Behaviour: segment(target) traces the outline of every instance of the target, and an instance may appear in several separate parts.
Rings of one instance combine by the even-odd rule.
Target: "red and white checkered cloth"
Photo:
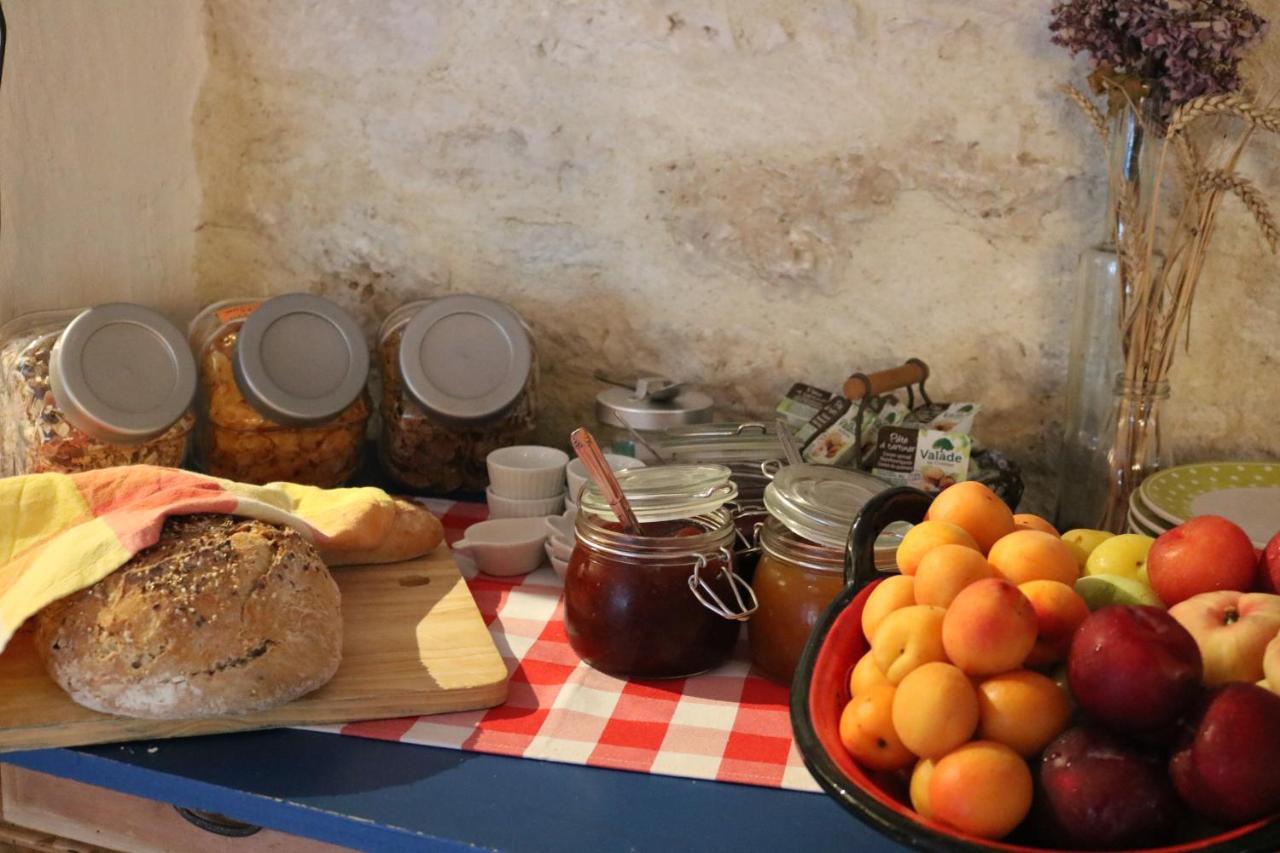
[[[686,679],[632,682],[605,675],[584,664],[569,645],[563,621],[562,583],[548,566],[521,578],[501,579],[478,575],[463,565],[471,591],[512,676],[506,704],[488,710],[346,724],[317,730],[401,742],[660,774],[811,791],[819,790],[794,745],[789,719],[787,689],[752,671],[745,636],[731,661],[713,672]],[[487,516],[485,505],[430,499],[423,502],[443,519],[448,542],[458,541],[467,526]]]

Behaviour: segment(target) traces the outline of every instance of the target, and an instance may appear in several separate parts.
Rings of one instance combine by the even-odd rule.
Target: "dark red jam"
[[[705,541],[711,531],[688,520],[643,523],[643,538],[626,535],[618,522],[593,521],[609,540],[610,549],[628,554],[624,557],[579,539],[570,560],[565,580],[565,622],[570,644],[583,660],[597,669],[620,677],[665,678],[688,676],[714,668],[726,660],[735,646],[740,623],[709,610],[695,597],[688,584],[697,562],[690,550],[682,553],[676,540],[684,538],[701,543],[706,565],[698,571],[723,602],[730,605],[735,601],[731,585],[723,573],[726,561],[719,549],[721,542],[707,548]],[[732,548],[732,541],[725,538],[722,543]]]

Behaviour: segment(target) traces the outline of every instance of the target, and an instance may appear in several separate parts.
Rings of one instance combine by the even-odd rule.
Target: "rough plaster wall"
[[[765,412],[795,379],[835,388],[847,374],[920,355],[934,365],[937,395],[983,402],[982,437],[1011,451],[1035,474],[1032,506],[1046,506],[1076,258],[1098,231],[1104,197],[1102,153],[1085,123],[1054,89],[1083,71],[1047,41],[1044,4],[994,0],[667,0],[262,3],[255,0],[208,0],[211,71],[200,104],[196,151],[206,199],[196,267],[201,298],[309,288],[362,305],[372,318],[413,296],[472,290],[509,300],[536,325],[551,393],[543,438],[560,443],[570,425],[589,418],[593,368],[649,368],[703,383],[727,406]],[[1195,353],[1178,367],[1169,431],[1185,458],[1215,453],[1275,454],[1280,401],[1264,388],[1280,311],[1280,266],[1233,207],[1196,321]],[[1280,175],[1273,146],[1253,165],[1280,195]],[[1280,0],[1257,4],[1280,18]],[[1274,68],[1277,37],[1262,58]]]
[[[0,96],[0,176],[4,227],[0,234],[0,322],[27,311],[125,299],[157,305],[179,318],[195,307],[194,276],[195,232],[200,210],[200,192],[193,154],[193,108],[207,68],[203,6],[193,0],[174,2],[151,0],[7,0],[4,5],[10,33]]]

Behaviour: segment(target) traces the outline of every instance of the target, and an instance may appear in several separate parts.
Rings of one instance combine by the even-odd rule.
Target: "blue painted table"
[[[472,847],[519,851],[699,850],[704,851],[897,851],[902,849],[860,823],[824,795],[648,775],[290,730],[6,754],[0,758],[15,765],[143,797],[225,814],[235,819],[363,850],[390,851]]]

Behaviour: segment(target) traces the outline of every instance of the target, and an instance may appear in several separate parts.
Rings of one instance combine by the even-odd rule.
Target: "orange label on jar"
[[[239,319],[246,317],[259,307],[257,303],[248,303],[243,305],[230,306],[220,310],[215,313],[215,317],[219,322],[224,323]]]

